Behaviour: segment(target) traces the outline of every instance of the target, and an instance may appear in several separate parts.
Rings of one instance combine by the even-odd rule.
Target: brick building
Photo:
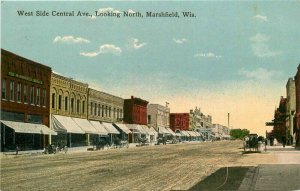
[[[297,72],[294,79],[295,79],[295,84],[296,92],[295,90],[296,98],[296,111],[294,119],[294,131],[296,139],[296,146],[299,147],[300,147],[300,65],[299,63],[297,70]]]
[[[170,128],[174,131],[175,131],[179,129],[180,130],[189,130],[189,117],[190,117],[189,113],[170,113]]]
[[[124,123],[132,124],[147,125],[147,109],[148,101],[138,98],[131,96],[131,98],[129,99],[125,99],[124,102]]]
[[[1,99],[1,143],[3,149],[11,149],[17,145],[22,149],[39,149],[45,147],[48,139],[47,137],[50,131],[49,128],[49,102],[50,88],[51,68],[31,60],[25,58],[5,50],[1,49],[1,92],[2,90]]]

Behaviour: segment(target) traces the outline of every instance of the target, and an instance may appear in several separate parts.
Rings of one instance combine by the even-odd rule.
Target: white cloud
[[[146,45],[147,45],[147,44],[143,42],[139,42],[139,39],[135,38],[132,38],[130,41],[130,47],[131,47],[135,49],[139,49]]]
[[[247,78],[257,80],[269,80],[277,76],[281,76],[282,74],[281,72],[272,70],[268,70],[264,68],[258,68],[254,70],[247,70],[243,68],[244,69],[239,70],[238,74]]]
[[[276,56],[282,53],[281,51],[274,51],[270,50],[269,44],[268,43],[270,39],[270,37],[264,34],[258,33],[257,34],[249,39],[251,43],[251,47],[253,52],[255,56],[263,58],[264,57],[271,57]]]
[[[268,20],[267,16],[257,14],[257,16],[256,14],[253,18],[259,21],[266,22],[268,22]]]
[[[222,56],[214,54],[215,53],[209,52],[207,53],[198,53],[193,56],[196,58],[217,58],[217,59],[222,57]]]
[[[122,51],[122,49],[121,48],[116,46],[112,44],[105,44],[100,46],[98,51],[94,52],[81,52],[80,55],[88,57],[94,57],[99,55],[100,54],[113,54],[119,56],[121,55]]]
[[[84,38],[80,37],[69,36],[65,36],[61,37],[62,36],[56,36],[53,41],[53,43],[90,43],[90,41]]]
[[[175,39],[174,37],[173,41],[178,44],[182,44],[187,42],[187,39],[183,38],[179,39]]]

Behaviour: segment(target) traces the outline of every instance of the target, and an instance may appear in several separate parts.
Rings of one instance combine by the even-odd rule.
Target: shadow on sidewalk
[[[196,184],[194,186],[187,190],[188,191],[202,191],[223,190],[229,190],[231,191],[238,190],[246,174],[250,168],[255,168],[253,167],[249,167],[245,166],[247,167],[229,167],[225,167],[221,168],[214,173],[207,177],[203,180]]]

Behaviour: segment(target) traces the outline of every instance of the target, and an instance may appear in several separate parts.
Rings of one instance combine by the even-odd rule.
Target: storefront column
[[[86,145],[89,146],[90,146],[90,134],[87,133],[86,136]]]
[[[69,133],[69,143],[70,143],[69,147],[71,148],[71,133]]]

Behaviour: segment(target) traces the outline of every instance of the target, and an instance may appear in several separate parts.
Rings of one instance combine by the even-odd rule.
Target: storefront
[[[57,133],[51,130],[46,126],[42,124],[27,123],[19,122],[12,121],[0,120],[1,124],[1,139],[3,143],[2,147],[3,151],[15,150],[17,146],[20,150],[34,150],[43,149],[46,144],[47,138],[50,135],[57,135]]]

